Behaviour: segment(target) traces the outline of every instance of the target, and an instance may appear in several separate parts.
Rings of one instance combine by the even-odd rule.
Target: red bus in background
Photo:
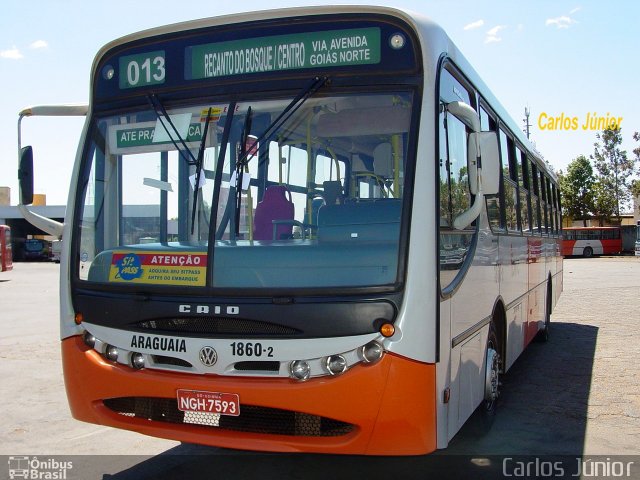
[[[614,255],[621,254],[622,250],[622,240],[621,229],[618,227],[570,227],[568,228],[563,228],[562,251],[562,256],[577,256],[590,257],[594,255]]]
[[[11,230],[9,226],[5,225],[0,225],[0,271],[5,271],[12,270],[12,253],[11,234]]]

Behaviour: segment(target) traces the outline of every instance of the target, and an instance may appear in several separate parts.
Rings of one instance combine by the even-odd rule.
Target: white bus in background
[[[62,250],[62,240],[53,240],[51,244],[51,260],[56,263],[60,263]]]
[[[26,215],[64,238],[61,271],[61,332],[65,385],[74,418],[186,442],[255,450],[391,455],[421,454],[444,448],[476,409],[491,417],[498,401],[500,379],[534,337],[549,338],[551,312],[562,290],[560,197],[555,176],[444,31],[427,18],[391,8],[360,6],[327,6],[246,13],[165,26],[116,40],[99,51],[91,71],[91,106],[65,112],[88,115],[74,167],[65,225]],[[29,204],[32,151],[25,146],[20,167],[22,204]],[[132,217],[133,206],[144,206],[153,216]]]

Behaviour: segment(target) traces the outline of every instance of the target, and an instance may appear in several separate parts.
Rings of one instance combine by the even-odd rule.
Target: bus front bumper
[[[73,417],[82,421],[135,431],[143,434],[185,442],[228,448],[265,451],[389,455],[416,455],[434,451],[436,444],[435,365],[417,362],[387,353],[378,364],[369,366],[357,365],[340,376],[314,378],[305,382],[283,379],[186,374],[147,369],[135,370],[124,365],[111,363],[85,345],[80,335],[62,340],[62,356],[66,390]],[[240,417],[221,416],[217,421],[190,419],[177,409],[177,389],[238,394],[240,399]]]

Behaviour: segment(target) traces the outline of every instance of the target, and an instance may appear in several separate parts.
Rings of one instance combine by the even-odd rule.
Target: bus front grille
[[[241,362],[236,362],[234,365],[234,369],[237,371],[248,371],[267,372],[278,373],[280,369],[280,362],[276,361],[243,361]]]
[[[345,435],[356,429],[354,425],[333,419],[299,412],[249,405],[241,405],[239,417],[223,416],[211,413],[191,412],[183,412],[177,409],[177,399],[148,397],[122,397],[103,400],[104,405],[111,410],[122,415],[156,421],[178,424],[190,424],[248,433],[314,437],[333,437]]]
[[[152,359],[155,365],[161,365],[178,366],[192,368],[193,366],[191,363],[182,359],[174,357],[159,355],[152,355]]]
[[[190,317],[186,318],[163,318],[138,322],[132,325],[134,328],[162,332],[198,334],[205,335],[211,334],[216,335],[259,335],[288,336],[301,334],[302,332],[296,328],[260,321],[235,318],[217,317]]]

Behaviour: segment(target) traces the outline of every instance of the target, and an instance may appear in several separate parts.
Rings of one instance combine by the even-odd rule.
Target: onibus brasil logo
[[[9,456],[8,462],[9,476],[11,480],[20,478],[24,479],[53,480],[63,480],[67,479],[67,472],[73,468],[73,462],[69,461],[60,461],[52,458],[38,459],[38,457],[20,456]]]

